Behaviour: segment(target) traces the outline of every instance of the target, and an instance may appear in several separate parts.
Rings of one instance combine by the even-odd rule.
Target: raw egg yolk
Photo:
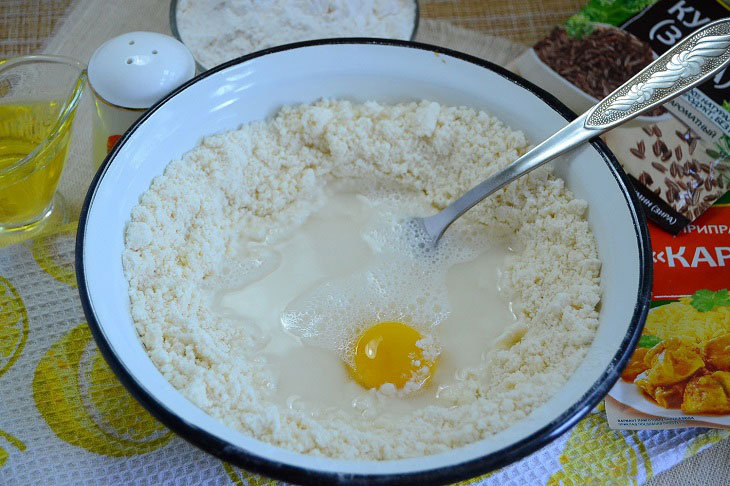
[[[415,344],[422,339],[421,334],[411,327],[400,322],[382,322],[367,329],[359,338],[356,344],[354,359],[354,366],[351,370],[354,378],[357,382],[366,388],[378,388],[386,383],[390,383],[400,389],[416,376],[418,380],[418,385],[423,385],[430,379],[434,362],[423,359],[423,350]],[[426,370],[422,371],[425,366]]]

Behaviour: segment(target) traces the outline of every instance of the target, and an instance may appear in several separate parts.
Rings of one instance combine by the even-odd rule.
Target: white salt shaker
[[[91,58],[87,69],[89,84],[94,94],[97,118],[93,126],[93,158],[98,167],[116,142],[132,123],[157,101],[176,88],[193,77],[195,73],[195,62],[189,50],[179,41],[169,36],[151,32],[130,32],[108,40],[95,51]]]

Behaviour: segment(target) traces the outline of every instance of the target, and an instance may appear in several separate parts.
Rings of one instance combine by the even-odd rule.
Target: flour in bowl
[[[209,68],[234,58],[265,48],[305,40],[339,37],[375,37],[407,40],[412,36],[416,19],[416,2],[412,0],[180,0],[176,14],[177,24],[182,40],[202,65]]]
[[[524,418],[556,393],[581,362],[597,330],[600,295],[600,265],[594,240],[585,218],[586,203],[575,199],[545,166],[488,197],[453,225],[435,255],[412,254],[397,229],[406,216],[430,214],[522,154],[528,147],[525,137],[485,113],[462,107],[447,107],[428,101],[392,105],[325,100],[313,104],[282,108],[272,119],[206,138],[157,177],[131,213],[123,259],[133,320],[150,358],[176,389],[211,416],[250,436],[297,452],[339,458],[385,460],[434,454],[488,437]],[[374,343],[393,343],[410,357],[400,385],[381,368],[359,369],[357,346],[366,335]]]

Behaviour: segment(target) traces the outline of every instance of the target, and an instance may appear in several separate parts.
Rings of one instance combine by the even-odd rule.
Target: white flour
[[[414,191],[436,208],[444,207],[453,198],[518,157],[529,147],[524,137],[483,112],[426,102],[389,105],[326,100],[310,105],[283,108],[272,120],[245,125],[237,130],[208,137],[180,160],[171,162],[162,176],[156,178],[133,211],[127,229],[123,264],[130,286],[131,311],[138,333],[153,362],[174,387],[206,412],[236,430],[287,449],[321,456],[383,460],[434,454],[485,438],[514,424],[551,398],[580,364],[596,333],[600,295],[600,265],[594,240],[585,218],[586,202],[574,199],[545,166],[516,181],[473,208],[459,223],[483,228],[484,236],[500,241],[514,250],[504,258],[500,290],[513,303],[515,318],[498,339],[481,343],[484,358],[460,370],[459,379],[440,394],[447,406],[426,405],[399,415],[358,416],[343,410],[322,410],[304,401],[293,407],[282,406],[275,398],[279,372],[260,352],[260,340],[237,321],[213,313],[210,289],[226,284],[226,270],[235,274],[240,241],[260,240],[273,231],[296,231],[319,200],[328,181],[367,177]]]
[[[408,40],[412,33],[416,16],[414,0],[185,0],[178,3],[177,18],[178,28],[183,41],[202,65],[209,68],[236,57],[268,47],[306,40],[337,37],[376,37]]]

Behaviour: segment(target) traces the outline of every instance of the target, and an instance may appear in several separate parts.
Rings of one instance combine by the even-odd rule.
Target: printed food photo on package
[[[623,374],[606,399],[606,409],[610,427],[627,429],[684,427],[693,426],[730,428],[730,271],[730,193],[726,193],[696,221],[689,225],[677,236],[673,236],[651,223],[650,227],[654,264],[654,278],[652,304],[641,338]]]
[[[636,119],[629,125],[608,131],[603,138],[631,180],[649,222],[654,262],[653,302],[643,334],[624,373],[605,400],[610,427],[627,429],[688,427],[693,426],[730,428],[730,221],[730,99],[730,71],[726,69],[700,86]],[[583,113],[693,31],[714,20],[730,16],[730,2],[723,0],[590,0],[585,7],[512,62],[509,68],[551,92],[576,113]]]

